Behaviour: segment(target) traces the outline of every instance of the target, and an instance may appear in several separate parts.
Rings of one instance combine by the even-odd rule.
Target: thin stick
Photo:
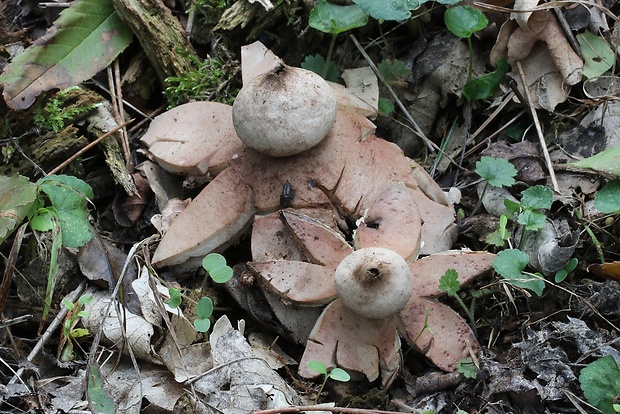
[[[377,67],[354,36],[350,34],[350,37],[377,77],[384,85],[388,90],[390,94],[400,108],[404,115],[414,128],[414,132],[425,142],[429,150],[433,153],[441,149],[427,137],[418,125],[392,89],[379,72]]]
[[[525,94],[526,103],[530,110],[532,116],[539,140],[547,166],[552,183],[553,188],[555,192],[559,192],[559,187],[548,150],[538,117],[535,109],[532,104],[532,101],[529,89],[522,66],[520,61],[517,61],[520,76]]]
[[[326,411],[334,413],[357,414],[394,414],[399,412],[393,411],[388,411],[372,409],[351,408],[341,407],[331,407],[324,404],[318,404],[320,405],[308,406],[297,406],[285,407],[263,410],[253,412],[253,414],[269,414],[292,413],[300,413],[310,411]],[[421,414],[422,410],[419,411]]]
[[[50,175],[54,174],[64,168],[78,157],[106,138],[110,136],[133,122],[136,119],[132,118],[108,132],[103,135],[87,145],[83,148],[78,151],[73,155],[65,161],[51,171],[45,175]]]

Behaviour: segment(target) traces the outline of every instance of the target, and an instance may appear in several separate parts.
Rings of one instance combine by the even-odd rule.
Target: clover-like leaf
[[[317,30],[335,35],[352,29],[364,26],[368,23],[368,15],[357,5],[342,6],[330,3],[325,0],[317,0],[314,7],[311,12],[309,18],[309,25]]]
[[[461,38],[469,38],[476,32],[483,29],[487,26],[488,21],[484,14],[478,10],[470,6],[457,6],[447,10],[444,14],[444,19],[446,26],[452,33]]]
[[[314,55],[308,55],[301,64],[301,67],[307,70],[309,70],[321,76],[323,76],[324,69],[326,64],[325,58],[319,54]],[[340,75],[334,62],[330,60],[328,64],[327,72],[325,76],[325,80],[337,82],[340,76]]]
[[[515,182],[514,178],[518,172],[513,165],[507,160],[502,158],[496,158],[487,156],[483,156],[476,164],[476,173],[487,181],[491,185],[495,187],[512,186]]]
[[[599,190],[597,192],[595,198],[595,206],[600,212],[605,213],[620,213],[620,180],[612,180],[606,184]]]
[[[231,279],[233,274],[233,269],[227,265],[226,260],[221,254],[215,253],[210,253],[203,259],[202,263],[203,267],[209,274],[214,281],[218,283],[224,283]]]
[[[528,209],[519,214],[517,219],[518,223],[525,227],[526,230],[530,230],[535,231],[540,229],[544,227],[546,221],[546,217],[543,213],[533,210]]]
[[[549,209],[553,201],[553,194],[551,190],[547,187],[541,185],[537,185],[527,189],[522,192],[521,207],[528,209]]]
[[[493,262],[493,267],[498,273],[515,286],[530,290],[540,296],[545,286],[545,282],[543,278],[536,275],[523,273],[529,262],[529,256],[524,252],[517,249],[507,249],[498,253]]]

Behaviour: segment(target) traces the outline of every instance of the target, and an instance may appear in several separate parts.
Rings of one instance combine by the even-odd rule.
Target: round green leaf
[[[202,297],[198,302],[196,306],[196,313],[199,318],[203,319],[207,319],[212,315],[214,306],[212,300],[208,297]]]
[[[335,368],[330,371],[329,376],[331,379],[342,382],[346,382],[350,380],[350,375],[344,370],[340,368]]]
[[[410,18],[411,14],[408,0],[383,0],[379,1],[375,0],[353,0],[363,11],[378,20],[402,21]]]
[[[308,362],[307,365],[310,369],[319,373],[325,375],[327,374],[327,370],[325,364],[320,361],[313,360]]]
[[[457,6],[446,10],[444,15],[444,19],[446,26],[452,33],[461,38],[468,38],[472,36],[472,34],[486,27],[489,22],[482,12],[470,6]]]
[[[527,189],[522,192],[521,207],[528,209],[548,209],[551,207],[553,200],[553,193],[551,189],[547,187],[541,185],[537,185]]]
[[[345,31],[364,26],[368,23],[368,15],[357,5],[342,6],[329,3],[325,0],[317,0],[314,7],[311,12],[309,18],[309,25],[317,30],[335,35]]]
[[[595,206],[600,212],[605,213],[620,213],[620,180],[613,180],[604,185],[596,194],[595,199]]]
[[[612,356],[606,356],[591,363],[582,369],[579,378],[580,384],[585,396],[589,403],[593,405],[604,413],[614,413],[613,403],[615,398],[620,392],[620,370]]]
[[[476,173],[483,178],[488,181],[489,184],[495,187],[512,186],[515,182],[514,178],[518,172],[513,165],[507,160],[503,158],[496,158],[487,156],[483,156],[476,164]]]
[[[193,324],[196,330],[196,331],[204,333],[204,332],[208,332],[211,323],[209,319],[196,319]]]
[[[202,263],[203,267],[209,274],[214,281],[218,283],[224,283],[231,279],[233,274],[233,269],[226,264],[226,260],[221,254],[215,253],[210,253],[204,258]]]
[[[529,263],[529,258],[527,254],[517,249],[507,249],[498,253],[493,262],[494,270],[515,286],[530,290],[540,296],[545,286],[544,280],[540,277],[523,273],[523,271]]]

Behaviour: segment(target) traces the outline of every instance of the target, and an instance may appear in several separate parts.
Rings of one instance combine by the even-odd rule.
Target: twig
[[[559,193],[559,186],[555,174],[548,150],[539,120],[535,109],[533,105],[529,89],[522,66],[520,61],[517,61],[517,65],[525,94],[526,103],[530,110],[532,116],[539,140],[547,166],[554,191]]]
[[[54,174],[69,164],[82,154],[87,151],[100,142],[133,122],[134,120],[133,118],[121,124],[115,128],[101,136],[78,151],[72,156],[51,171],[45,175],[50,175]]]
[[[404,115],[414,128],[414,132],[425,142],[429,150],[433,153],[441,149],[427,137],[415,121],[391,87],[385,80],[372,60],[354,36],[350,34],[350,37],[377,77],[384,85],[388,90],[390,94],[400,108]]]
[[[62,324],[65,317],[70,310],[66,307],[62,307],[56,316],[52,321],[37,343],[33,348],[27,358],[27,362],[32,362],[37,355],[52,335],[58,326]],[[64,297],[65,299],[71,302],[75,302],[85,290],[87,283],[84,279],[77,288]],[[24,369],[23,367],[18,370],[13,378],[8,382],[11,384],[16,383],[19,377],[23,374]]]

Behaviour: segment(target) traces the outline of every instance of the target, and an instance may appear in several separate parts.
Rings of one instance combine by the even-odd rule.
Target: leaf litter
[[[110,291],[123,278],[123,295],[120,301],[101,291],[87,309],[83,322],[93,335],[101,330],[109,359],[87,373],[91,381],[89,396],[99,411],[138,412],[146,406],[169,413],[190,401],[197,412],[240,412],[302,404],[300,396],[311,388],[291,371],[301,354],[288,340],[303,345],[322,308],[291,306],[290,297],[279,297],[254,279],[262,277],[243,267],[249,256],[244,226],[222,237],[222,250],[239,235],[241,248],[231,248],[231,257],[245,256],[235,267],[235,278],[226,284],[228,293],[252,316],[263,323],[257,327],[248,319],[249,330],[276,331],[284,339],[263,341],[253,350],[247,342],[242,320],[237,330],[226,317],[218,319],[208,340],[193,329],[191,305],[173,309],[164,304],[171,287],[186,284],[161,268],[154,271],[141,266],[140,277],[123,252],[97,233],[78,256],[79,269],[66,256],[68,276],[73,268]],[[450,412],[455,404],[475,412],[475,394],[502,407],[503,412],[561,410],[580,393],[578,371],[595,357],[618,357],[613,296],[618,292],[616,285],[585,280],[578,288],[587,300],[568,293],[575,310],[564,310],[546,320],[546,314],[527,313],[530,308],[547,310],[544,301],[561,302],[546,284],[543,299],[527,298],[529,293],[488,275],[460,292],[464,299],[477,294],[476,308],[500,310],[479,317],[484,343],[478,358],[474,381],[466,380],[457,373],[443,374],[447,390],[434,386],[414,393],[410,374],[431,376],[439,372],[422,366],[420,356],[406,356],[393,390],[402,392],[401,375],[411,395],[396,401],[402,407]],[[552,12],[543,10],[530,11],[537,3],[515,5],[514,21],[505,23],[495,49],[512,63],[511,75],[518,84],[525,78],[535,106],[561,111],[583,75],[590,91],[598,75],[602,86],[609,68],[608,51],[597,36],[587,34],[577,36],[584,58],[575,57]],[[234,144],[227,150],[215,152],[219,160],[210,155],[205,130],[220,131],[214,122],[197,123],[195,118],[226,121],[228,108],[217,113],[215,103],[198,102],[178,107],[160,118],[165,132],[153,132],[158,120],[152,122],[149,131],[164,149],[159,151],[149,143],[149,155],[165,168],[186,176],[185,186],[210,185],[247,150],[230,138],[222,142]],[[554,202],[561,210],[551,212],[543,230],[521,247],[528,253],[527,268],[551,275],[574,255],[595,249],[575,228],[584,224],[567,211],[582,205],[579,196],[595,194],[604,178],[569,168],[557,175],[564,180]],[[416,75],[417,95],[406,90],[410,79],[396,81],[394,87],[414,102],[409,109],[424,113],[423,134],[440,134],[453,112],[464,84],[468,52],[464,42],[437,38],[430,43],[442,51],[449,45],[461,50],[456,60],[426,52],[434,60],[421,77],[424,59],[419,58],[417,66],[405,61],[399,73]],[[506,158],[519,170],[518,181],[497,193],[484,194],[482,218],[494,223],[505,210],[504,197],[522,203],[522,190],[547,181],[547,165],[542,161],[539,145],[532,143],[526,129],[521,129],[521,141],[506,145],[508,134],[498,141],[488,141],[484,155]],[[354,214],[346,201],[348,196],[318,182],[326,198],[321,202],[336,209],[304,205],[304,185],[289,178],[296,171],[293,167],[282,176],[290,186],[287,198],[300,213],[353,240],[358,236],[352,230],[384,228],[368,208]],[[336,85],[341,110],[358,123],[354,129],[360,141],[373,140],[374,129],[390,123],[377,114],[382,86],[378,86],[369,67],[342,74],[348,86]],[[318,269],[309,249],[280,217],[267,214],[282,209],[283,182],[271,187],[274,202],[256,213],[251,242],[261,225],[280,236],[255,251],[262,259],[273,248],[278,260],[298,261],[302,269]],[[163,217],[153,219],[162,234],[184,210],[180,179],[168,181],[158,167],[146,166],[144,171]],[[51,407],[67,411],[85,407],[81,392],[75,392],[86,374],[69,363],[56,381],[44,381],[38,392],[51,394]],[[602,104],[592,101],[576,134],[602,126],[604,138],[613,137],[613,102]],[[151,219],[147,194],[116,205],[117,210],[126,210],[129,229],[142,226],[142,216]],[[452,140],[439,172],[449,179],[463,144]],[[453,223],[454,213],[447,209],[433,216],[433,203],[416,202],[428,226],[438,217],[446,217],[442,226]],[[579,154],[563,144],[579,139],[565,136],[560,148],[552,147],[556,167]],[[416,154],[416,136],[411,131],[394,134],[407,155]],[[436,202],[445,196],[422,174],[415,175],[427,197]],[[278,58],[265,48],[257,52],[257,73],[267,70]],[[4,400],[23,402],[29,389],[24,385],[6,387]],[[591,265],[590,277],[616,278],[611,261],[597,268]],[[447,243],[433,243],[427,232],[422,241],[427,254],[445,250]],[[439,298],[431,277],[429,291],[436,306],[454,307],[449,298]],[[253,197],[260,188],[258,184],[226,187],[228,192],[247,190],[246,197]],[[587,226],[598,232],[601,220],[596,210],[587,210]],[[606,223],[600,235],[604,243],[613,243],[614,225]],[[458,208],[472,209],[472,194],[460,186],[463,194]],[[431,356],[434,343],[423,335],[418,347]],[[589,30],[608,30],[593,11]],[[484,73],[484,62],[475,50],[475,75]],[[504,289],[492,291],[506,300],[493,302],[484,293],[496,286]],[[431,334],[436,320],[420,316],[417,322],[422,330],[428,321]],[[227,300],[221,313],[233,316],[237,304]],[[26,217],[20,211],[15,221],[6,225],[8,234]],[[413,10],[391,1],[395,9],[408,16]],[[181,233],[193,233],[200,214]],[[198,139],[178,137],[188,131],[191,125]],[[338,387],[328,387],[328,398],[338,396]],[[25,87],[29,101],[39,92]],[[140,376],[130,358],[138,355]],[[280,343],[293,359],[276,349]],[[598,167],[602,165],[595,161],[579,166]],[[435,342],[444,338],[436,327]],[[429,93],[431,107],[422,107]],[[112,312],[98,325],[106,309]],[[472,244],[480,249],[488,247],[476,241]],[[476,157],[468,156],[470,170]],[[347,174],[341,172],[338,180],[347,180]],[[63,86],[50,80],[48,87]],[[450,245],[457,233],[449,233]],[[226,197],[215,201],[226,205]],[[606,159],[613,166],[613,154]]]

